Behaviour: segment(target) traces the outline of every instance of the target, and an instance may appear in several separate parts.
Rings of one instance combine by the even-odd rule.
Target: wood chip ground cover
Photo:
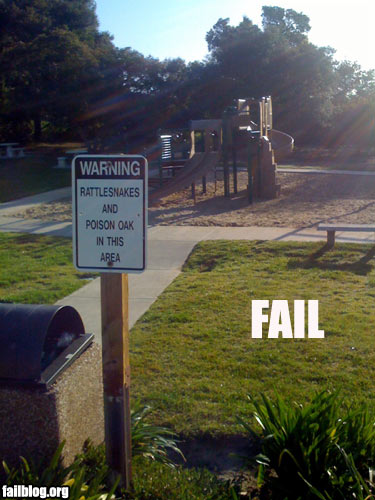
[[[207,181],[207,193],[203,195],[198,187],[196,201],[191,200],[191,192],[189,188],[176,192],[163,199],[159,205],[149,208],[149,224],[154,225],[232,226],[309,227],[321,222],[360,223],[372,223],[375,218],[375,177],[296,174],[278,174],[278,181],[281,186],[281,197],[271,200],[258,200],[252,205],[248,204],[246,192],[247,178],[246,173],[241,172],[239,176],[239,193],[228,198],[223,197],[223,181],[218,182],[216,192],[213,180],[210,176]],[[70,199],[36,206],[11,215],[28,219],[34,218],[46,221],[71,221],[72,210]]]

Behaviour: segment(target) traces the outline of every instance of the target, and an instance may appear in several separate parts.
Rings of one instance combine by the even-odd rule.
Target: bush
[[[279,397],[274,403],[262,394],[260,403],[250,396],[250,400],[254,409],[253,416],[261,428],[262,452],[255,459],[259,465],[258,474],[258,485],[272,490],[272,499],[301,499],[320,498],[325,500],[336,499],[364,498],[371,493],[372,484],[363,479],[372,467],[375,456],[375,421],[366,406],[348,410],[336,393],[320,392],[307,405],[295,404],[291,406]],[[259,435],[259,431],[250,424],[241,420],[242,425],[251,436]]]
[[[90,500],[111,498],[117,486],[118,482],[111,488],[111,481],[110,470],[106,463],[104,445],[94,446],[88,441],[85,445],[82,453],[77,456],[72,464],[68,467],[62,466],[62,459],[64,443],[60,445],[49,462],[43,461],[39,463],[21,457],[19,466],[10,469],[4,461],[3,466],[6,476],[5,482],[8,486],[19,485],[29,485],[42,487],[61,486],[70,486],[70,500]],[[176,443],[173,432],[165,428],[148,424],[146,420],[151,411],[150,407],[136,404],[131,412],[132,446],[133,457],[143,460],[142,467],[145,471],[142,478],[150,476],[145,463],[158,462],[167,466],[168,471],[174,467],[174,463],[168,455],[169,450],[184,458]],[[161,488],[160,498],[167,499],[166,493],[172,485],[176,485],[179,477],[184,478],[185,486],[193,483],[192,488],[198,490],[203,487],[203,482],[196,473],[190,474],[176,471],[172,474],[161,467],[157,473],[158,477],[149,483],[146,490],[142,484],[135,482],[134,492],[122,492],[122,498],[130,499],[137,499],[156,498],[154,489]],[[212,485],[209,489],[214,498],[225,498],[221,496],[215,496],[218,491],[221,495],[225,489],[221,482],[215,481],[212,475],[211,481]],[[230,498],[236,498],[231,494]]]
[[[132,444],[132,456],[142,456],[158,462],[163,463],[171,467],[175,465],[172,459],[168,456],[168,452],[172,451],[184,459],[183,454],[177,446],[174,433],[167,428],[152,425],[146,422],[146,419],[152,410],[149,406],[140,407],[140,404],[135,404],[131,414]]]
[[[57,449],[49,463],[41,463],[37,464],[31,460],[27,461],[25,458],[21,457],[19,467],[9,469],[6,463],[2,462],[6,475],[6,479],[5,484],[9,486],[20,485],[29,485],[41,487],[62,486],[70,486],[69,500],[91,500],[111,498],[117,486],[117,482],[110,490],[106,490],[105,486],[108,476],[108,467],[100,460],[100,455],[96,455],[96,450],[89,443],[86,450],[89,460],[95,454],[99,459],[95,460],[96,464],[94,469],[89,468],[85,463],[86,458],[85,455],[81,455],[68,467],[64,467],[61,461],[64,443],[61,443]]]
[[[126,500],[238,500],[237,489],[229,483],[218,480],[215,476],[206,470],[192,470],[169,466],[147,458],[143,453],[133,459],[133,485],[131,491],[117,491],[116,498]],[[70,500],[101,500],[110,499],[115,492],[116,485],[111,489],[109,485],[110,481],[109,470],[105,462],[104,446],[93,446],[87,443],[82,454],[78,456],[70,467],[64,468],[61,463],[61,456],[63,445],[59,447],[50,463],[41,468],[21,458],[20,467],[10,470],[5,466],[7,474],[6,484],[10,486],[24,484],[38,486],[70,486]]]

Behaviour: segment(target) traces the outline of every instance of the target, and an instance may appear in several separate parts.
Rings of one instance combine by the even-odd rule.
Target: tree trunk
[[[36,113],[33,115],[34,129],[33,138],[34,142],[40,142],[42,137],[41,117],[40,113]]]

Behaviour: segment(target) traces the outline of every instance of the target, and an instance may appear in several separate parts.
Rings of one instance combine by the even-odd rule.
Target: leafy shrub
[[[6,475],[6,483],[8,486],[19,485],[30,485],[42,487],[61,486],[70,486],[70,500],[83,500],[110,499],[114,493],[117,483],[112,488],[107,494],[104,484],[107,478],[108,470],[106,465],[97,461],[97,465],[95,473],[83,464],[83,456],[79,456],[69,467],[62,466],[62,455],[64,443],[61,443],[48,464],[42,462],[37,464],[31,460],[27,461],[24,457],[20,457],[20,466],[10,469],[4,461],[3,465]],[[91,444],[87,446],[91,449]]]
[[[133,486],[131,491],[116,492],[116,498],[126,500],[238,500],[237,488],[227,482],[220,481],[211,473],[206,470],[185,469],[180,467],[173,468],[162,463],[146,458],[142,455],[137,455],[133,461]],[[82,454],[78,455],[70,467],[64,468],[61,463],[61,454],[63,446],[59,447],[50,463],[41,470],[23,458],[18,468],[10,470],[5,466],[8,473],[6,484],[10,485],[19,484],[32,484],[36,486],[70,486],[70,500],[109,500],[114,494],[115,486],[110,491],[108,468],[105,463],[104,446],[93,446],[87,443]]]
[[[301,499],[320,498],[326,500],[337,499],[364,498],[371,493],[371,485],[363,479],[372,466],[375,455],[375,428],[374,419],[366,407],[347,409],[337,393],[321,392],[315,396],[309,404],[303,405],[299,404],[289,405],[278,396],[275,403],[262,394],[260,403],[250,396],[254,410],[253,415],[261,428],[262,446],[262,453],[255,458],[259,466],[258,481],[259,485],[265,485],[273,491],[272,498],[287,499]],[[250,423],[241,420],[242,425],[252,436],[260,434]]]
[[[69,467],[63,467],[62,458],[64,443],[59,446],[49,462],[43,461],[39,463],[21,457],[19,466],[10,469],[4,461],[3,466],[6,476],[6,484],[10,486],[17,484],[22,485],[44,486],[48,487],[70,485],[70,499],[85,499],[106,498],[107,493],[110,489],[109,468],[106,463],[104,445],[94,446],[89,441],[84,444],[83,453],[78,455]],[[136,403],[131,413],[132,449],[133,458],[139,456],[173,467],[174,463],[168,455],[169,450],[184,458],[176,443],[173,432],[163,427],[155,426],[145,422],[152,409],[148,406],[142,407]],[[108,494],[108,499],[113,494],[115,487]]]
[[[166,428],[149,424],[146,420],[152,409],[148,406],[141,407],[137,402],[131,413],[132,445],[132,456],[140,456],[174,467],[174,463],[168,455],[168,451],[172,451],[176,454],[184,458],[183,454],[177,446],[174,433]]]

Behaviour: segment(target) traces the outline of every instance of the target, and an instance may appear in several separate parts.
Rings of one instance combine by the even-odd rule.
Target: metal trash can
[[[72,306],[5,304],[0,304],[0,383],[31,385],[41,385],[47,388],[55,381],[59,374],[67,368],[93,341],[93,334],[86,334],[82,320],[78,312]]]

